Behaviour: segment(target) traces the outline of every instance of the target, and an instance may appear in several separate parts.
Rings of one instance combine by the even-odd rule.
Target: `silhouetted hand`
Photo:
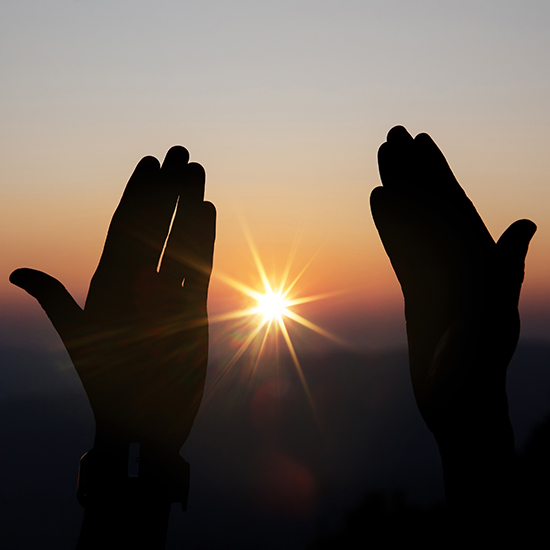
[[[413,138],[403,127],[394,127],[378,152],[380,174],[383,186],[373,190],[371,197],[372,213],[382,241],[401,285],[404,297],[412,383],[418,406],[428,426],[437,436],[444,430],[459,428],[461,424],[482,423],[484,415],[493,416],[507,410],[505,388],[507,366],[515,350],[519,335],[518,301],[524,274],[524,262],[530,240],[536,230],[536,225],[526,219],[513,223],[495,243],[473,205],[457,182],[442,153],[426,133]]]
[[[493,542],[510,538],[517,492],[514,440],[509,418],[506,391],[506,371],[519,337],[518,301],[524,274],[524,263],[529,243],[537,227],[529,220],[514,222],[495,243],[473,205],[457,182],[442,153],[427,134],[419,134],[414,140],[403,127],[394,127],[377,153],[383,187],[374,188],[371,197],[372,214],[382,241],[402,288],[405,303],[411,379],[418,407],[427,425],[434,434],[441,454],[447,499],[450,509],[464,540],[473,535]]]
[[[91,282],[84,310],[80,308],[61,283],[48,275],[31,269],[18,269],[9,277],[12,283],[24,289],[38,300],[52,322],[68,351],[88,396],[96,422],[96,448],[125,447],[132,442],[140,442],[142,455],[161,460],[176,455],[187,438],[200,404],[205,380],[208,353],[207,292],[211,270],[215,232],[215,210],[212,204],[204,201],[205,171],[199,164],[189,163],[187,150],[180,146],[169,149],[162,167],[154,157],[143,157],[134,171],[112,220],[101,259]],[[159,273],[157,269],[168,234],[168,238]]]

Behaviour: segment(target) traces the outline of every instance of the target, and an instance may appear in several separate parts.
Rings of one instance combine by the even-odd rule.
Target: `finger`
[[[469,248],[483,250],[495,244],[481,217],[455,177],[443,153],[429,135],[424,132],[416,136],[414,140],[415,144],[416,166],[417,173],[416,177],[418,193],[432,210],[436,212],[450,224],[454,224],[456,231],[460,233],[464,242],[469,242]]]
[[[525,261],[529,246],[529,244],[538,227],[530,220],[523,219],[515,222],[508,227],[506,231],[502,234],[497,243],[497,249],[502,271],[502,277],[517,288],[517,297],[519,300],[519,290],[524,279]]]
[[[414,141],[411,135],[406,129],[406,128],[400,125],[398,125],[391,128],[387,135],[387,142],[393,144],[410,144]]]
[[[179,219],[178,224],[174,224],[169,241],[170,253],[161,267],[161,275],[169,280],[171,284],[180,284],[184,280],[184,289],[188,300],[201,303],[206,303],[207,294],[212,265],[215,236],[216,220],[216,211],[214,205],[208,202],[204,202],[192,209],[187,209]]]
[[[98,270],[105,273],[109,278],[118,275],[124,277],[134,269],[137,262],[144,255],[149,255],[152,263],[156,250],[145,230],[147,214],[150,204],[156,200],[151,195],[155,193],[159,177],[160,166],[158,160],[153,157],[144,157],[138,164],[127,184],[119,204],[113,216],[108,232]]]
[[[189,257],[195,261],[188,262],[184,274],[185,281],[184,287],[188,300],[195,302],[206,304],[208,289],[212,268],[216,227],[216,210],[213,204],[209,202],[204,202],[196,224],[194,224],[194,232],[191,237]]]
[[[418,262],[414,244],[422,241],[418,239],[414,239],[411,231],[414,226],[414,221],[411,217],[411,210],[414,206],[404,200],[401,194],[390,191],[384,187],[377,187],[372,191],[370,199],[371,210],[380,238],[398,279],[403,287],[406,280],[410,278],[411,271]]]
[[[64,286],[58,280],[43,272],[27,268],[21,268],[12,272],[9,279],[11,283],[21,288],[36,299],[45,311],[61,338],[65,343],[70,339],[71,335],[82,323],[83,312]]]
[[[190,163],[187,168],[181,183],[177,209],[162,261],[160,271],[165,280],[170,280],[177,284],[181,285],[183,280],[187,275],[187,265],[194,260],[196,244],[194,244],[196,231],[196,225],[200,223],[202,213],[206,174],[203,167],[196,163]]]
[[[439,148],[430,136],[424,132],[416,136],[414,140],[415,144],[415,152],[417,160],[418,180],[420,188],[438,200],[444,199],[450,201],[463,200],[467,197],[454,175],[445,157]]]
[[[161,168],[154,157],[145,157],[138,165],[126,187],[125,191],[111,223],[102,259],[102,268],[107,267],[108,271],[123,274],[124,278],[131,277],[138,277],[143,270],[156,270],[167,235],[176,204],[183,172],[188,162],[189,154],[185,148],[178,146],[169,149]]]
[[[438,287],[447,287],[461,275],[463,268],[459,265],[465,251],[461,233],[449,219],[431,207],[427,207],[423,196],[407,195],[387,190],[383,187],[378,187],[371,193],[371,208],[374,221],[385,249],[406,296],[421,295]]]
[[[182,173],[182,179],[179,191],[179,203],[184,207],[187,205],[191,206],[199,204],[203,202],[204,198],[206,177],[206,173],[204,169],[200,164],[194,162],[188,164],[184,173]]]
[[[378,152],[378,161],[381,180],[384,186],[389,189],[404,192],[414,183],[411,180],[412,175],[411,170],[413,163],[413,139],[404,127],[400,126],[396,126],[389,131],[386,143],[382,144]]]

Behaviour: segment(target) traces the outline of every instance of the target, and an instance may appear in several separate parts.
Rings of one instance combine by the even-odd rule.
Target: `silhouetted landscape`
[[[221,366],[215,363],[210,366],[206,396],[182,455],[191,464],[192,478],[187,513],[173,504],[167,548],[193,548],[342,548],[368,531],[374,545],[378,531],[388,533],[387,526],[413,524],[419,530],[442,517],[443,487],[437,447],[418,414],[410,386],[405,350],[382,353],[359,354],[335,350],[321,355],[299,355],[316,406],[316,421],[290,360],[281,355],[277,377],[269,368],[242,382],[246,355],[210,394],[209,387]],[[0,545],[11,548],[73,548],[78,535],[83,511],[75,499],[78,459],[93,445],[93,419],[87,400],[64,352],[39,352],[35,350],[3,347],[0,390],[1,430],[4,451],[0,455],[2,478],[1,514],[3,518]],[[517,448],[522,452],[535,428],[550,414],[550,344],[546,342],[524,342],[519,345],[508,373],[508,392]]]

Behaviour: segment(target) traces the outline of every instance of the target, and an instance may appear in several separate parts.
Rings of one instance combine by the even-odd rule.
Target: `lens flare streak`
[[[213,386],[216,386],[242,356],[264,328],[264,334],[251,372],[255,373],[271,330],[280,331],[282,335],[291,357],[313,413],[317,417],[312,396],[289,333],[285,323],[285,317],[341,345],[347,346],[346,342],[291,310],[292,306],[303,304],[337,295],[341,292],[319,294],[305,297],[289,298],[289,294],[298,282],[314,258],[309,260],[290,284],[286,285],[296,250],[295,244],[289,256],[280,285],[276,289],[272,288],[257,250],[246,227],[245,234],[263,287],[263,292],[259,292],[225,274],[217,272],[215,276],[236,290],[256,301],[257,306],[230,312],[210,317],[210,322],[217,322],[250,317],[250,322],[245,326],[252,326],[257,322],[228,363],[223,368]]]

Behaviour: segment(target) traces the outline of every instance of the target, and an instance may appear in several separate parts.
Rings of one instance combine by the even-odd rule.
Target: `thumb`
[[[515,222],[509,226],[499,239],[497,243],[497,249],[501,264],[504,268],[504,272],[511,283],[521,286],[524,276],[525,260],[530,242],[538,227],[530,220],[523,219]]]
[[[45,311],[64,343],[74,329],[81,323],[83,311],[63,285],[58,280],[43,272],[27,268],[20,268],[11,273],[9,280],[13,284],[21,288],[36,299]]]

